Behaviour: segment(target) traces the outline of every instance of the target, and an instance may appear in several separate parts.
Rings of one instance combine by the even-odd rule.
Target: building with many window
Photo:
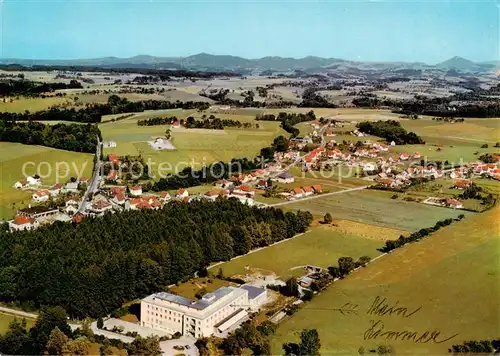
[[[222,287],[211,293],[206,294],[200,299],[195,301],[174,294],[163,292],[150,295],[141,301],[141,325],[147,327],[164,331],[170,334],[178,333],[196,338],[213,335],[221,336],[236,328],[244,321],[248,319],[248,311],[257,309],[265,302],[267,295],[266,290],[255,287],[243,286],[242,288],[230,287]]]

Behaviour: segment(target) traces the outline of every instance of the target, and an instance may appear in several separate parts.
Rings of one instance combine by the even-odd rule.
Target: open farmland
[[[21,113],[27,110],[31,112],[46,110],[50,107],[56,105],[61,104],[67,101],[67,98],[57,97],[49,97],[47,98],[21,98],[17,99],[13,98],[13,102],[4,102],[0,100],[0,112],[14,112]]]
[[[365,238],[335,230],[335,227],[323,226],[316,226],[304,234],[263,249],[255,251],[218,266],[212,271],[216,272],[221,267],[225,275],[245,275],[245,266],[249,266],[251,270],[259,271],[265,273],[273,273],[284,278],[294,275],[293,268],[310,264],[325,267],[335,265],[339,257],[350,256],[356,259],[364,255],[374,257],[380,254],[376,249],[383,244],[379,241]],[[297,268],[294,273],[303,274],[303,269]],[[398,237],[393,233],[394,238]]]
[[[480,340],[497,338],[500,333],[500,322],[499,315],[500,305],[498,279],[500,275],[500,236],[497,222],[500,217],[500,207],[486,213],[469,217],[444,228],[419,242],[400,248],[334,284],[306,305],[297,313],[280,325],[272,341],[273,354],[280,354],[282,343],[297,341],[297,332],[305,328],[317,328],[321,339],[321,354],[356,354],[359,347],[373,349],[382,344],[392,346],[397,354],[446,354],[449,347],[467,340]],[[388,331],[402,332],[406,330],[417,333],[417,338],[428,331],[425,341],[434,330],[440,333],[435,339],[443,343],[425,342],[417,343],[411,340],[395,340],[395,335],[381,334]],[[382,316],[367,312],[377,297],[389,306],[407,308],[406,317],[392,312]],[[356,313],[343,314],[336,310],[347,303],[355,306]],[[383,327],[383,331],[378,336],[373,333]],[[378,325],[370,332],[371,326],[379,321]]]
[[[431,206],[418,203],[390,199],[390,192],[370,190],[363,190],[300,202],[300,201],[289,204],[284,207],[287,209],[298,209],[307,210],[318,217],[330,212],[334,218],[350,220],[397,229],[408,231],[416,231],[422,228],[433,226],[437,221],[449,218],[454,218],[461,214],[467,215],[472,214],[467,212],[445,208]]]
[[[229,161],[233,158],[241,158],[245,157],[252,159],[258,154],[261,148],[270,145],[275,137],[286,132],[281,129],[278,122],[258,122],[254,120],[255,115],[243,115],[215,114],[222,119],[225,118],[258,124],[259,128],[238,129],[229,127],[224,130],[184,129],[172,129],[172,143],[176,149],[172,151],[158,151],[151,148],[147,142],[155,137],[163,137],[166,129],[171,125],[137,126],[137,120],[149,117],[165,116],[176,116],[181,119],[191,115],[198,117],[202,115],[192,110],[171,110],[160,113],[154,112],[146,112],[121,121],[111,122],[100,125],[104,141],[114,141],[118,144],[116,148],[108,148],[104,150],[105,154],[113,152],[119,155],[142,155],[146,160],[150,159],[155,165],[153,172],[159,163],[167,162],[172,166],[172,170],[192,164],[194,159],[195,165],[220,161]]]
[[[26,175],[32,175],[37,173],[37,169],[40,169],[39,175],[42,177],[42,185],[49,185],[55,184],[58,176],[60,177],[59,183],[64,183],[72,177],[76,177],[80,171],[83,176],[90,178],[92,173],[93,157],[91,154],[79,153],[60,150],[39,146],[24,145],[16,143],[0,142],[0,195],[1,199],[0,212],[0,219],[10,219],[18,208],[28,205],[31,201],[32,191],[19,191],[13,187],[15,182],[23,179],[23,165],[26,163],[34,163],[26,166]],[[58,162],[62,163],[59,167],[55,166]],[[64,166],[65,161],[68,165],[69,169]]]

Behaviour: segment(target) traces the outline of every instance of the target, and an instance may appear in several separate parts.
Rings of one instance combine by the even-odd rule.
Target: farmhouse
[[[289,172],[284,172],[277,176],[277,178],[275,178],[275,181],[286,184],[293,183],[294,181],[294,176],[288,173]]]
[[[69,182],[65,184],[64,188],[62,188],[62,192],[67,193],[74,193],[78,192],[78,183],[76,182]]]
[[[308,186],[304,186],[303,188],[302,186],[303,193],[304,191],[304,196],[309,196],[313,194],[314,192],[312,188],[313,187]]]
[[[28,182],[26,180],[23,180],[19,181],[14,184],[14,188],[18,189],[22,189],[27,187],[28,186]]]
[[[300,198],[304,196],[304,191],[300,188],[294,188],[291,192],[292,196],[296,198]]]
[[[133,196],[141,196],[142,194],[142,187],[138,185],[137,185],[130,188],[130,195]]]
[[[176,192],[175,197],[177,199],[183,199],[189,196],[189,192],[185,189],[180,189]]]
[[[171,200],[171,197],[169,193],[167,192],[161,192],[160,195],[161,200],[165,202]]]
[[[22,209],[17,211],[17,215],[25,216],[27,217],[36,219],[45,218],[58,213],[58,209],[56,208],[52,208],[44,206],[37,206],[31,207],[30,205],[30,207]]]
[[[455,199],[447,199],[446,201],[446,205],[452,208],[458,209],[462,209],[463,208],[463,204],[457,200]]]
[[[39,176],[37,175],[33,175],[35,176],[29,176],[26,178],[27,184],[33,186],[37,186],[41,185],[41,180]]]
[[[104,200],[99,200],[94,202],[93,202],[91,206],[91,211],[97,214],[101,213],[105,213],[104,212],[112,209],[112,204]]]
[[[9,230],[12,231],[30,230],[38,227],[39,223],[36,219],[21,215],[17,215],[13,220],[9,222]]]
[[[313,189],[315,193],[322,193],[323,190],[321,185],[313,185],[312,188]]]
[[[242,185],[233,190],[234,195],[235,194],[240,194],[245,195],[249,197],[253,197],[255,195],[255,191],[249,186],[247,185]]]
[[[472,185],[472,181],[468,180],[460,180],[455,182],[455,188],[460,189],[465,189]]]
[[[45,190],[40,190],[42,191],[38,191],[32,195],[32,200],[38,203],[48,201],[50,195],[49,191]]]
[[[52,197],[59,195],[59,194],[61,191],[62,185],[60,184],[56,184],[49,188],[49,192]]]
[[[183,335],[197,338],[202,337],[207,337],[212,335],[223,336],[238,327],[249,318],[247,310],[257,310],[265,301],[267,297],[266,290],[251,286],[244,286],[240,288],[232,287],[222,287],[211,293],[206,294],[200,299],[196,301],[177,295],[165,292],[155,293],[141,300],[141,326],[164,331],[170,334],[180,333]]]
[[[210,190],[212,191],[209,191],[204,194],[204,198],[209,199],[207,200],[215,201],[219,195],[220,194],[219,192],[215,190]]]

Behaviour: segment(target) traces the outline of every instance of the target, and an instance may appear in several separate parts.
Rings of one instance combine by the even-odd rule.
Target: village
[[[45,186],[38,175],[28,176],[13,184],[16,189],[33,191],[31,204],[26,208],[18,210],[17,215],[8,223],[10,231],[31,229],[58,221],[79,223],[86,217],[103,216],[105,213],[144,209],[160,209],[166,204],[172,201],[187,203],[200,200],[213,201],[219,198],[234,198],[247,205],[267,207],[266,198],[272,197],[292,202],[308,197],[324,193],[324,187],[318,184],[300,185],[295,184],[295,176],[288,171],[293,167],[300,166],[302,172],[330,170],[334,167],[346,167],[354,171],[371,186],[383,189],[398,191],[410,187],[417,179],[451,179],[455,182],[452,188],[463,190],[471,186],[473,179],[484,178],[500,180],[500,169],[496,163],[486,164],[479,162],[466,163],[458,167],[443,168],[441,163],[424,161],[420,152],[391,153],[391,148],[395,147],[395,142],[372,141],[367,139],[363,141],[336,142],[335,129],[342,125],[336,120],[313,121],[309,123],[313,131],[303,137],[290,139],[287,152],[275,152],[273,161],[265,164],[262,168],[216,181],[211,188],[202,193],[191,193],[187,187],[173,192],[159,192],[145,191],[141,182],[130,182],[122,169],[125,165],[122,158],[112,152],[105,157],[103,164],[109,164],[105,175],[93,177],[97,180],[95,191],[90,192],[89,179],[85,177],[71,178],[67,183]],[[464,208],[463,203],[454,198],[442,198],[429,196],[421,203],[457,209]],[[365,135],[356,129],[350,132],[351,136],[362,139]],[[500,157],[494,156],[498,163]],[[256,193],[261,193],[258,200]],[[93,193],[86,199],[88,193]]]

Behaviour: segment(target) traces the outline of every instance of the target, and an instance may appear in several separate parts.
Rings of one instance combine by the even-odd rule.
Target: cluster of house
[[[498,180],[500,180],[500,168],[494,163],[490,164],[474,163],[471,166],[474,174],[477,175],[481,176],[485,176]]]
[[[281,194],[279,195],[286,199],[293,200],[302,198],[310,196],[314,194],[319,194],[323,192],[323,189],[321,185],[311,185],[313,186],[309,186],[297,187],[292,189],[288,192],[279,193]]]
[[[81,177],[73,182],[68,182],[64,185],[60,184],[56,184],[46,189],[41,189],[36,191],[32,196],[32,200],[37,203],[42,203],[48,201],[50,197],[56,197],[61,194],[74,193],[78,193],[79,191],[80,184],[87,184],[89,180],[85,177]]]
[[[463,209],[463,204],[459,201],[453,198],[443,198],[429,197],[423,201],[423,203],[431,205],[446,207],[452,208],[455,209]]]
[[[51,223],[55,221],[70,221],[71,219],[65,215],[61,214],[60,213],[59,209],[51,207],[38,206],[29,207],[19,210],[12,221],[8,221],[9,229],[10,231],[14,231],[29,230],[35,229],[44,224]]]

